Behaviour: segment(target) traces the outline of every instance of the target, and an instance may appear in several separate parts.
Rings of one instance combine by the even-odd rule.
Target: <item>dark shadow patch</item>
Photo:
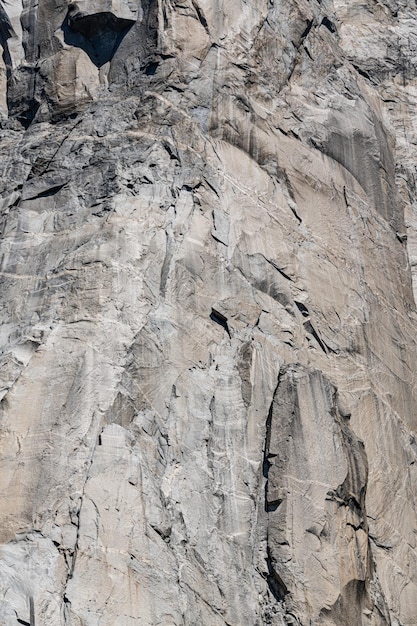
[[[38,68],[31,65],[21,65],[12,72],[12,68],[8,64],[6,52],[8,53],[7,43],[6,41],[3,56],[6,64],[7,84],[7,104],[9,116],[18,120],[23,127],[27,129],[35,118],[40,105],[37,92],[37,78]]]
[[[294,302],[298,309],[301,313],[303,317],[307,317],[309,316],[309,312],[307,308],[304,304],[300,302],[295,300]]]
[[[271,501],[266,501],[265,506],[265,511],[268,512],[272,512],[276,511],[282,502],[282,499],[279,499]]]
[[[223,315],[214,309],[212,309],[210,315],[210,319],[224,328],[230,337],[231,336],[227,322],[227,318]]]
[[[306,37],[307,37],[313,26],[313,20],[307,20],[307,24],[305,29],[301,36],[301,40],[304,41]]]
[[[333,22],[332,22],[325,16],[322,20],[321,24],[327,28],[331,33],[333,33],[337,32],[336,26],[335,26]]]
[[[65,182],[66,183],[59,184],[49,188],[30,197],[24,198],[25,201],[35,200],[36,199],[50,197],[58,193],[67,183]]]
[[[366,605],[366,588],[365,581],[359,580],[351,580],[344,587],[335,603],[329,608],[323,608],[320,613],[320,618],[330,618],[335,623],[341,626],[349,626],[362,623],[362,612]]]
[[[26,129],[30,126],[35,117],[40,105],[40,103],[35,100],[31,100],[27,102],[27,107],[21,114],[16,116],[16,119],[20,122],[22,126]],[[9,109],[10,110],[11,106]]]
[[[285,598],[285,597],[289,592],[285,584],[279,575],[274,567],[273,560],[271,556],[269,548],[267,550],[267,557],[266,561],[268,569],[268,573],[267,580],[268,586],[272,594],[277,601],[282,602]]]
[[[305,321],[303,325],[307,333],[311,335],[315,340],[322,351],[326,354],[330,352],[334,353],[335,351],[331,348],[323,341],[322,340],[310,321]]]
[[[144,66],[144,70],[145,74],[149,76],[153,76],[156,72],[159,65],[159,62],[155,62],[157,61],[153,62],[150,62]]]
[[[135,23],[135,21],[126,19],[118,18],[111,12],[104,12],[87,15],[80,13],[74,13],[74,9],[70,7],[68,13],[61,27],[64,34],[64,40],[66,44],[83,49],[95,65],[99,68],[112,59],[123,39]]]
[[[372,82],[374,82],[368,72],[367,72],[359,67],[359,66],[352,63],[352,65],[357,72],[363,77]]]
[[[10,76],[10,70],[12,66],[12,62],[7,41],[9,39],[13,36],[14,32],[12,26],[10,22],[7,14],[3,8],[0,3],[0,44],[3,49],[3,59],[6,67],[7,75],[8,80]]]

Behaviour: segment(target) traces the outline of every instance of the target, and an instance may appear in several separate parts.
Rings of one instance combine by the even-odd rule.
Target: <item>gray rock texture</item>
[[[78,0],[0,0],[0,125],[1,293],[0,624],[40,626],[417,626],[417,464],[416,315],[412,273],[417,264],[417,28],[415,3],[407,0]]]

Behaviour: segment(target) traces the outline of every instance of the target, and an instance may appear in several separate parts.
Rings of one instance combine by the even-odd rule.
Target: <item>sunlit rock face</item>
[[[417,28],[412,4],[258,0],[122,1],[0,1],[0,60],[1,354],[0,624],[91,626],[250,626],[417,626],[416,510],[417,494],[416,333],[413,271],[417,259],[415,166]]]

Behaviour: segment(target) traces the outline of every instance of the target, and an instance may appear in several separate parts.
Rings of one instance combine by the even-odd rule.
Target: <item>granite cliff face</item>
[[[416,319],[412,271],[417,262],[417,28],[415,3],[405,1],[285,0],[79,0],[0,0],[1,220],[1,498],[0,621],[1,625],[142,626],[285,626],[415,626],[417,622],[417,502]]]

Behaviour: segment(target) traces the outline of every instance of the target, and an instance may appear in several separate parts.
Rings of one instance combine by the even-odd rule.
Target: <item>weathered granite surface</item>
[[[417,261],[417,28],[415,2],[387,0],[228,0],[83,0],[70,4],[62,0],[0,0],[0,116],[1,298],[0,625],[142,626],[415,626],[417,622],[417,500],[416,317],[412,278]]]

